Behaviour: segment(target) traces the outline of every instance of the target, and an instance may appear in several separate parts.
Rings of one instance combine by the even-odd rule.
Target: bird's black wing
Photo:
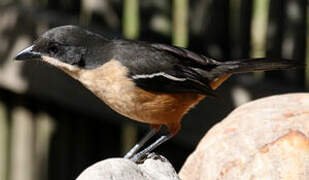
[[[121,57],[127,57],[122,61],[129,70],[129,75],[131,79],[133,79],[137,86],[143,89],[150,91],[168,93],[195,93],[204,94],[210,96],[216,96],[215,92],[209,85],[209,83],[213,78],[205,76],[205,69],[207,72],[207,68],[212,69],[213,66],[217,66],[218,62],[199,55],[183,48],[176,47],[162,44],[150,44],[138,42],[133,43],[131,42],[129,47],[124,48]]]
[[[197,54],[187,49],[180,47],[173,46],[164,44],[151,44],[151,46],[161,51],[164,51],[169,53],[174,56],[181,58],[183,63],[196,67],[211,68],[216,65],[220,65],[220,62],[214,60],[203,55]]]

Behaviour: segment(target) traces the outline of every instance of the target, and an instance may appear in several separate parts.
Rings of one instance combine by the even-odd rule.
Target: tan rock
[[[211,129],[201,141],[196,149],[189,157],[182,168],[179,174],[182,180],[197,180],[201,179],[205,180],[220,179],[235,179],[240,180],[255,179],[309,180],[309,94],[299,93],[274,96],[261,99],[243,105],[235,110],[226,118]]]

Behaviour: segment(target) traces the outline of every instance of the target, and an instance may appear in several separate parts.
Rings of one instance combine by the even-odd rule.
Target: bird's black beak
[[[14,59],[17,60],[34,60],[41,59],[41,54],[38,52],[33,51],[33,47],[34,47],[33,45],[31,46],[27,48],[26,48],[18,53],[15,57]]]

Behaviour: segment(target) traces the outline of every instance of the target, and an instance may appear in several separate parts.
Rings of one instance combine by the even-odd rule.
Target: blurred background
[[[149,129],[147,125],[131,121],[115,113],[77,82],[59,70],[39,62],[14,62],[13,58],[16,53],[26,47],[41,34],[52,27],[70,24],[78,25],[112,38],[124,38],[178,45],[220,60],[254,57],[265,57],[286,58],[309,63],[309,55],[307,30],[308,24],[308,2],[303,0],[156,0],[0,0],[0,180],[64,180],[76,178],[83,169],[96,162],[106,158],[123,156]],[[309,91],[309,72],[304,69],[296,70],[261,73],[251,73],[234,76],[221,86],[218,90],[222,98],[204,100],[183,119],[181,132],[170,141],[159,147],[156,151],[168,158],[178,171],[189,154],[193,151],[199,140],[213,125],[221,120],[236,107],[246,102],[259,98],[276,94]]]

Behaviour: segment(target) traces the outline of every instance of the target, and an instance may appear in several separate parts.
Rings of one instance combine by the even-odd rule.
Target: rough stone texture
[[[235,110],[221,122],[212,128],[200,142],[197,148],[189,157],[180,171],[179,175],[182,180],[190,180],[235,179],[240,180],[255,179],[263,179],[309,180],[309,94],[299,93],[274,96],[261,99],[243,105]]]
[[[101,161],[91,166],[82,172],[76,180],[110,180],[108,179],[117,180],[179,180],[178,176],[174,169],[167,159],[161,156],[150,154],[144,162],[140,164],[136,164],[128,159],[120,158],[113,158]]]

